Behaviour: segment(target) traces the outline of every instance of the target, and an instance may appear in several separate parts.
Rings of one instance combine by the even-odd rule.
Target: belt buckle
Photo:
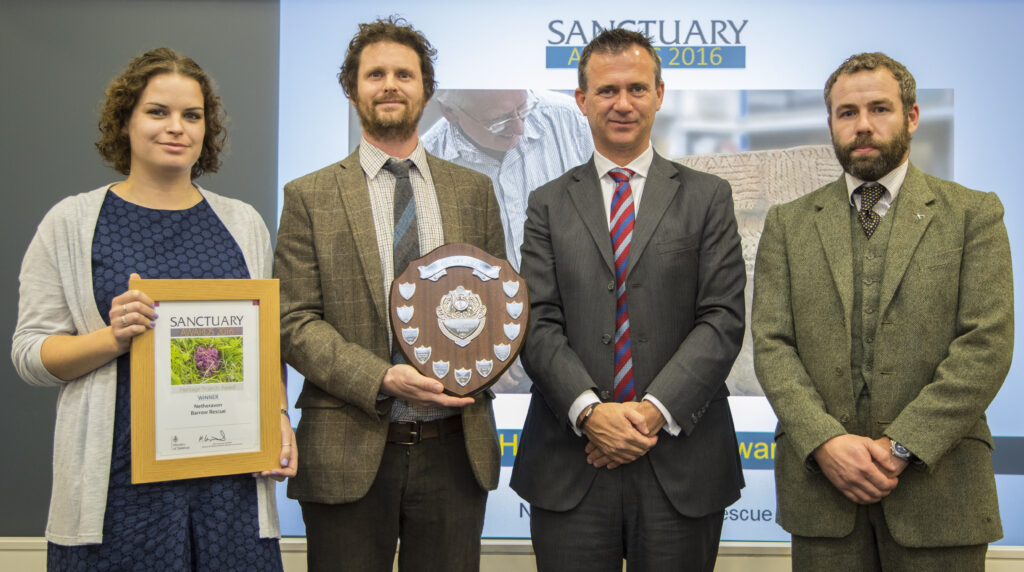
[[[410,446],[419,443],[421,440],[421,425],[420,421],[413,421],[409,422],[403,422],[403,423],[411,426],[409,433],[410,435],[410,441],[398,441],[397,444]]]

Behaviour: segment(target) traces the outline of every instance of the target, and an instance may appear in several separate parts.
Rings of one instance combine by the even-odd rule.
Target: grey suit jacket
[[[304,411],[297,429],[300,462],[297,476],[289,481],[288,495],[295,499],[324,503],[349,502],[363,497],[374,480],[384,449],[391,400],[377,401],[379,386],[390,363],[386,324],[388,313],[369,194],[356,150],[348,158],[286,184],[275,256],[274,275],[281,280],[282,356],[306,378],[296,405]],[[490,180],[486,176],[427,155],[442,220],[445,241],[469,243],[504,259],[504,237]],[[497,485],[499,460],[491,397],[483,395],[462,411],[467,450],[478,484],[487,490]]]
[[[881,503],[893,539],[904,546],[948,546],[986,543],[1002,537],[991,459],[992,438],[983,414],[1008,373],[1013,347],[1013,296],[1010,253],[1001,204],[995,194],[978,192],[924,174],[911,165],[896,202],[881,288],[878,325],[874,335],[874,375],[864,376],[871,396],[872,439],[885,435],[902,443],[924,462],[906,468],[896,489]],[[812,461],[811,453],[825,441],[850,431],[857,400],[851,375],[851,319],[854,281],[850,225],[851,207],[843,178],[808,195],[769,211],[757,254],[752,319],[756,374],[779,419],[775,465],[780,524],[791,533],[806,536],[841,537],[853,530],[856,506],[833,487]]]
[[[677,438],[661,432],[658,444],[647,454],[662,488],[678,512],[694,518],[720,510],[737,499],[743,481],[725,382],[743,337],[745,271],[728,182],[672,162],[655,153],[637,215],[626,278],[636,397],[651,393],[663,403],[683,429]],[[578,505],[598,471],[585,462],[585,438],[575,435],[566,416],[573,401],[585,390],[612,391],[616,300],[611,241],[598,176],[592,159],[531,194],[522,253],[522,274],[529,286],[531,310],[529,334],[522,354],[524,366],[535,385],[512,476],[511,486],[530,503],[545,509],[563,511]]]

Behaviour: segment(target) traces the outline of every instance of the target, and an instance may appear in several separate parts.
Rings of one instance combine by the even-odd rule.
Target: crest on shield
[[[484,328],[487,309],[483,304],[479,296],[459,285],[456,289],[442,297],[439,305],[436,309],[439,327],[444,335],[460,347],[464,347],[474,340]]]

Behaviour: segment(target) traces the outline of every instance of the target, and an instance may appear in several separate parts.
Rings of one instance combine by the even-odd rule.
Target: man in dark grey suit
[[[281,282],[282,354],[306,379],[296,405],[304,411],[297,430],[301,474],[289,483],[288,495],[299,500],[307,530],[309,570],[391,571],[397,542],[400,538],[399,570],[478,571],[480,542],[487,492],[498,484],[499,458],[490,393],[465,399],[443,394],[441,382],[425,377],[396,357],[387,323],[389,285],[411,260],[445,243],[467,242],[503,259],[504,240],[497,203],[488,177],[426,154],[416,131],[424,107],[433,92],[433,49],[422,34],[398,19],[363,24],[350,44],[339,79],[360,117],[364,137],[350,157],[286,184],[273,271]]]
[[[529,285],[532,313],[522,361],[535,386],[510,484],[531,506],[531,533],[539,571],[620,570],[625,556],[631,570],[713,570],[726,506],[737,500],[743,481],[725,380],[740,347],[743,332],[745,272],[729,186],[724,180],[668,161],[653,151],[649,135],[664,94],[658,55],[644,35],[616,28],[599,34],[582,52],[576,101],[590,123],[596,150],[593,159],[536,190],[530,197],[520,271]]]

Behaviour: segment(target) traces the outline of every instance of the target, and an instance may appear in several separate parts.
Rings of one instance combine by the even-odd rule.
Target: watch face
[[[908,459],[911,455],[909,451],[903,445],[898,442],[892,441],[892,448],[894,455],[902,459]]]

